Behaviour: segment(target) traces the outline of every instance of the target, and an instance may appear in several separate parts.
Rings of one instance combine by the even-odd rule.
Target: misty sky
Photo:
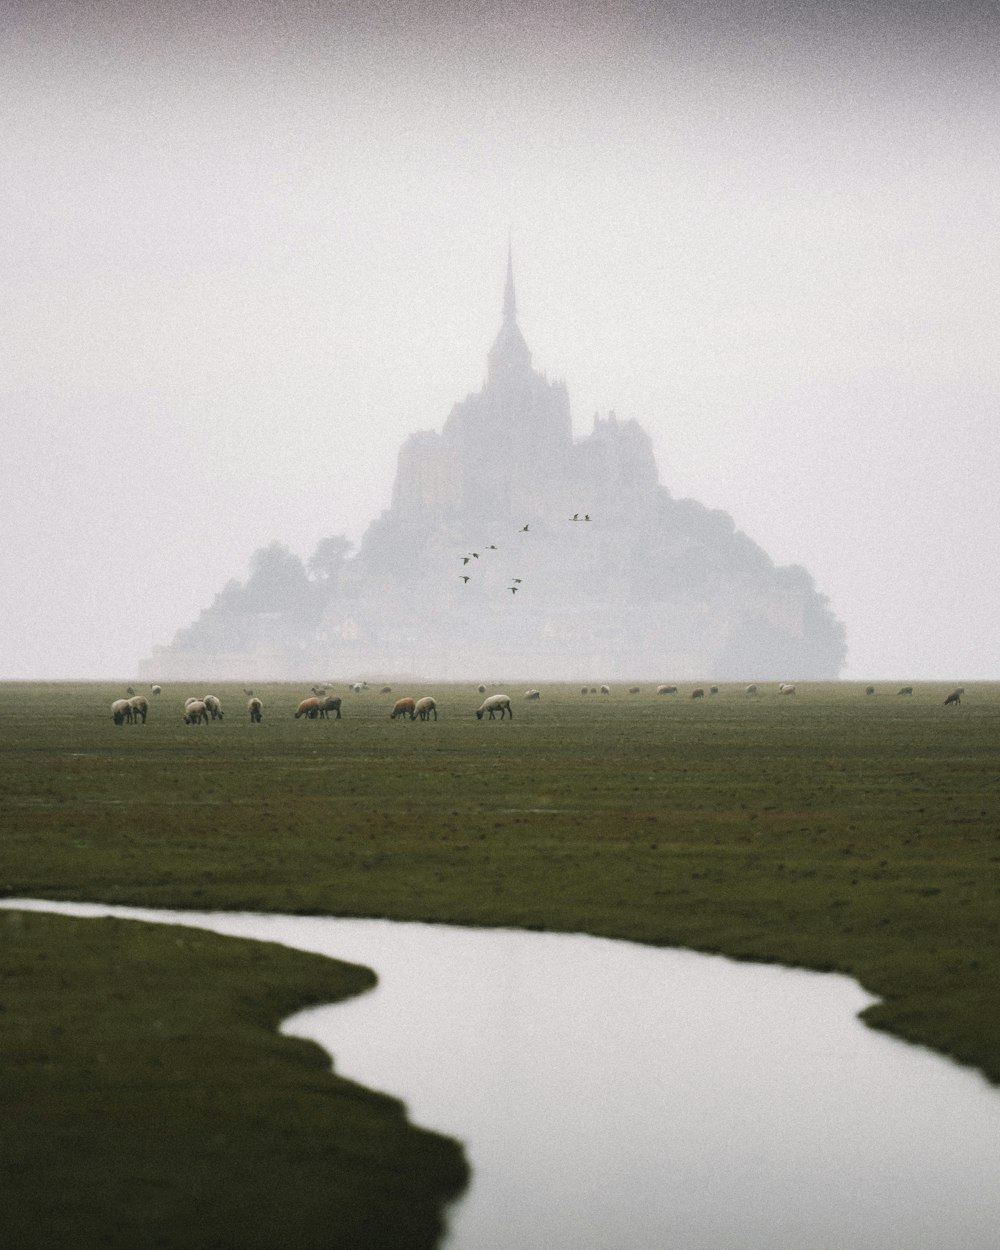
[[[513,242],[520,324],[539,368],[566,381],[579,435],[610,408],[651,432],[664,486],[729,513],[779,563],[804,564],[848,628],[847,678],[999,678],[1000,404],[1000,19],[991,3],[809,6],[791,3],[519,3],[327,4],[7,4],[0,20],[0,678],[131,676],[140,658],[192,620],[230,577],[245,578],[252,550],[277,538],[306,558],[325,534],[357,539],[389,501],[398,448],[412,430],[441,427],[453,403],[481,386],[500,311],[508,234]]]

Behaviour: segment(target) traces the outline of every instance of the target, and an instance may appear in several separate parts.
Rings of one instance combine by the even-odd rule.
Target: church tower
[[[531,353],[517,323],[511,246],[509,241],[501,327],[488,354],[488,383],[495,383],[510,379],[522,377],[531,374]]]

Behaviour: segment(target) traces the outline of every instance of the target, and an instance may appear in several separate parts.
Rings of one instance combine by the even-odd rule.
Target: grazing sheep
[[[779,693],[786,695],[794,695],[797,693],[795,684],[784,683],[779,686]]]
[[[477,719],[482,720],[484,713],[488,713],[490,719],[495,719],[495,714],[498,710],[502,721],[506,712],[513,720],[513,712],[510,697],[505,694],[493,694],[487,698],[476,712]]]
[[[136,693],[135,689],[130,685],[129,685],[126,692],[127,696],[131,697],[135,695]]]
[[[316,719],[319,715],[321,701],[318,696],[313,696],[305,699],[299,704],[297,709],[294,714],[294,718],[306,717],[310,719]]]
[[[964,688],[958,688],[948,695],[944,702],[945,706],[952,705],[958,705],[961,701],[961,695],[965,693]]]
[[[317,684],[312,686],[311,689],[312,693],[321,698],[325,696],[327,692],[327,688],[326,685]]]
[[[415,706],[416,716],[422,721],[429,720],[432,714],[435,721],[438,719],[436,700],[432,697],[426,696],[417,700]]]
[[[907,686],[902,688],[898,691],[898,695],[913,695],[913,686]]]
[[[331,712],[335,714],[335,719],[342,719],[341,713],[342,699],[338,696],[330,695],[326,695],[320,699],[319,713],[320,719],[328,719]]]
[[[390,719],[403,718],[409,717],[412,721],[416,719],[416,701],[411,697],[402,697],[396,701],[390,714]]]
[[[709,690],[709,695],[717,695],[719,692],[719,686],[712,686]]]
[[[704,698],[705,692],[703,688],[695,688],[691,693],[690,697],[693,699],[697,699]]]
[[[208,723],[210,720],[209,710],[203,700],[193,699],[188,701],[185,706],[184,720],[185,724],[191,724]]]
[[[610,688],[606,685],[602,685],[600,688],[600,693],[603,695],[610,695]]]
[[[111,712],[114,724],[119,725],[127,723],[131,724],[133,720],[133,711],[128,699],[117,699],[111,703]]]
[[[656,694],[660,695],[669,694],[674,694],[678,693],[678,687],[674,685],[659,685],[656,690]]]
[[[533,688],[526,691],[524,697],[527,700],[536,700],[540,699],[540,691]]]
[[[630,687],[628,693],[631,694],[638,694],[641,692],[640,687],[636,686],[632,686],[634,687]]]
[[[251,723],[260,723],[262,720],[262,700],[258,697],[251,697],[248,701],[247,707]]]
[[[162,692],[162,687],[158,684],[153,684],[151,687],[151,693],[154,695],[160,695]]]
[[[479,685],[477,688],[477,692],[481,694],[485,694],[487,688],[483,685]]]
[[[211,695],[206,695],[202,700],[209,712],[212,720],[218,719],[220,720],[224,719],[221,703],[217,696]]]
[[[756,684],[750,684],[745,687],[745,693],[748,695],[756,695],[758,692],[758,688]]]
[[[870,696],[875,695],[876,691],[874,686],[869,685],[865,689],[865,695]]]
[[[581,695],[587,695],[589,692],[589,687],[584,686],[581,690]],[[482,687],[479,692],[481,693],[483,692]]]
[[[148,713],[148,702],[144,695],[135,695],[128,700],[132,713],[133,720],[136,722],[140,721],[145,724]]]
[[[596,687],[591,687],[590,689],[590,693],[593,694],[599,693]]]
[[[387,685],[381,688],[380,693],[383,694],[387,694],[391,693],[391,687]]]

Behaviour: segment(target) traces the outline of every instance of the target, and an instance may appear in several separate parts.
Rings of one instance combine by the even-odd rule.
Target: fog
[[[1000,613],[996,428],[1000,417],[997,20],[992,5],[808,5],[479,3],[327,4],[32,4],[8,6],[0,41],[0,258],[4,272],[0,364],[0,678],[129,677],[143,656],[192,621],[230,577],[245,578],[253,550],[277,539],[306,558],[326,534],[357,539],[389,502],[398,449],[412,430],[440,428],[453,403],[480,386],[499,319],[509,237],[517,271],[519,322],[539,368],[566,381],[578,433],[609,408],[652,434],[661,480],[673,494],[724,509],[776,562],[804,564],[847,627],[847,677],[1000,678],[993,626]]]

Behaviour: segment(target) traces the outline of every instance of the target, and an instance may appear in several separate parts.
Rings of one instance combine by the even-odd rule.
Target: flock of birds
[[[522,583],[523,578],[511,576],[509,580],[512,584],[506,588],[515,596]],[[480,553],[476,551],[470,551],[460,557],[465,567],[472,561],[480,559]],[[589,513],[581,514],[577,512],[567,519],[571,522],[589,522],[593,519]],[[530,521],[519,528],[518,533],[530,533]],[[483,551],[498,551],[498,546],[492,543],[484,546]],[[465,585],[471,580],[471,574],[464,573],[459,575]]]

